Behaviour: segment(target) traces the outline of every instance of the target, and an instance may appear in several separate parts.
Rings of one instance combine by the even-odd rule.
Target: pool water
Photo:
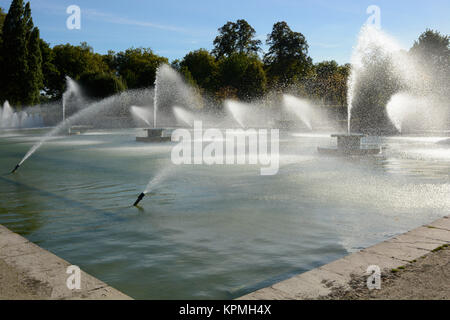
[[[326,158],[317,154],[317,147],[333,143],[328,133],[281,133],[280,138],[280,170],[276,176],[260,176],[260,167],[252,165],[222,166],[218,165],[172,166],[170,158],[173,143],[144,144],[134,141],[139,130],[92,131],[76,136],[60,136],[43,145],[14,175],[8,174],[33,144],[41,138],[46,130],[0,131],[0,223],[44,248],[77,265],[87,272],[136,299],[232,299],[342,257],[350,253],[450,214],[450,148],[435,143],[444,137],[423,137],[407,136],[380,138],[376,141],[386,147],[383,157]],[[157,182],[138,208],[131,206],[151,179],[163,170],[170,172]]]

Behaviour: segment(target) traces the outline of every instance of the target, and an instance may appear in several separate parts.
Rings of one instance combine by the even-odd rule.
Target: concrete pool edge
[[[447,216],[431,223],[417,228],[342,258],[330,263],[251,293],[237,299],[238,300],[311,300],[320,299],[328,296],[336,290],[345,291],[351,290],[350,282],[356,277],[368,277],[367,268],[373,265],[379,266],[383,275],[430,253],[437,248],[450,243],[450,218]]]
[[[0,261],[20,276],[20,285],[29,290],[31,295],[38,299],[65,300],[129,300],[131,298],[81,270],[81,288],[72,290],[67,287],[67,279],[72,275],[67,273],[67,268],[73,264],[68,262],[48,251],[38,246],[0,224]],[[8,292],[4,292],[2,296],[9,300]],[[12,294],[11,299],[16,299]]]

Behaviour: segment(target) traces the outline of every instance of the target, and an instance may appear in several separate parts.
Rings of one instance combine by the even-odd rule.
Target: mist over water
[[[111,119],[108,119],[108,112],[123,113],[124,111],[129,112],[129,107],[128,102],[131,100],[135,100],[139,97],[145,96],[146,94],[145,90],[141,91],[137,90],[135,91],[128,91],[109,97],[98,102],[95,102],[87,106],[58,124],[44,136],[30,149],[19,163],[19,167],[45,143],[57,135],[62,133],[66,134],[71,126],[83,124],[87,124],[94,127],[103,126]],[[117,120],[113,119],[113,124]]]
[[[172,124],[176,121],[173,114],[173,106],[178,106],[188,109],[199,109],[202,105],[202,100],[200,95],[195,92],[195,90],[185,83],[181,75],[168,65],[164,64],[158,68],[156,75],[154,101],[154,110],[155,118],[154,127],[162,127]],[[167,117],[160,125],[156,123],[158,117]]]
[[[43,119],[39,112],[31,112],[27,110],[16,112],[14,110],[10,105],[8,101],[5,101],[3,105],[4,106],[0,106],[0,129],[14,129],[35,128],[44,126]]]
[[[70,102],[76,106],[76,110],[80,108],[85,102],[82,96],[81,91],[81,90],[78,84],[68,76],[66,76],[66,90],[63,94],[62,99],[63,116],[62,118],[63,122],[66,118],[67,114],[66,115],[68,103]]]
[[[284,105],[288,112],[292,113],[299,119],[311,130],[313,129],[312,121],[315,116],[314,108],[307,100],[298,98],[291,95],[284,94],[283,99]]]
[[[435,71],[428,67],[425,58],[418,56],[406,51],[399,45],[398,41],[386,33],[370,25],[366,25],[361,30],[351,58],[352,68],[348,83],[348,131],[350,132],[354,126],[357,131],[374,132],[372,133],[393,132],[389,127],[390,123],[400,132],[405,130],[405,122],[407,122],[407,128],[413,130],[446,130],[449,125],[449,108],[448,89],[443,89],[449,84],[439,80]]]
[[[137,123],[142,122],[140,123],[144,122],[149,128],[152,127],[151,121],[152,123],[153,121],[154,115],[153,108],[151,107],[146,107],[130,106],[130,111]]]
[[[173,108],[174,114],[178,122],[189,127],[193,127],[194,125],[194,121],[196,120],[196,116],[191,112],[188,111],[181,107],[175,106]]]

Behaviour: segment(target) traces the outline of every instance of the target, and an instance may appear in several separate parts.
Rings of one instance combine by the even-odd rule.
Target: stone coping
[[[70,290],[66,285],[67,279],[72,275],[66,273],[68,268],[72,264],[47,251],[36,245],[19,235],[0,225],[0,260],[20,275],[20,281],[27,285],[37,297],[44,299],[59,300],[59,299],[90,300],[128,300],[132,298],[109,286],[103,282],[82,271],[81,272],[81,289]]]
[[[450,217],[445,217],[430,224],[423,226],[347,256],[333,262],[262,289],[238,298],[238,300],[312,300],[327,296],[335,289],[344,290],[351,290],[349,283],[353,277],[367,276],[367,268],[372,265],[376,265],[380,267],[382,274],[405,265],[429,253],[440,246],[450,243]]]

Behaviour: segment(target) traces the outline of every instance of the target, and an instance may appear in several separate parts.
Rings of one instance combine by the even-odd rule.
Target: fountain
[[[166,136],[168,129],[162,128],[159,120],[162,114],[167,115],[172,118],[176,117],[174,106],[189,108],[199,105],[198,96],[195,95],[192,89],[185,83],[183,79],[176,71],[166,64],[163,64],[157,68],[154,93],[153,120],[153,128],[145,129],[147,136],[143,137],[137,137],[136,140],[140,142],[164,142],[172,140],[170,136]]]
[[[315,115],[315,111],[311,105],[307,100],[298,98],[288,94],[283,94],[283,105],[288,112],[294,114],[297,118],[301,120],[304,125],[310,130],[313,131],[312,120]]]
[[[268,123],[274,118],[271,110],[266,108],[267,105],[263,102],[255,101],[251,103],[246,103],[234,100],[229,99],[224,101],[224,105],[225,109],[234,121],[234,122],[238,124],[240,128],[246,129],[244,128],[268,127]]]
[[[183,123],[189,127],[193,127],[194,125],[195,118],[193,114],[190,112],[181,107],[177,106],[174,106],[173,109],[174,114],[178,121]]]
[[[226,100],[224,103],[226,109],[232,116],[234,120],[238,123],[241,128],[245,128],[244,122],[245,114],[244,110],[245,106],[244,105],[236,101],[230,100]]]
[[[150,111],[146,110],[149,109],[145,107],[131,106],[130,109],[130,111],[134,118],[144,122],[148,127],[151,127],[150,121],[151,115]]]
[[[352,123],[355,105],[359,107],[359,114],[365,122],[379,128],[380,124],[379,122],[388,121],[383,112],[374,107],[380,101],[374,101],[374,97],[379,98],[380,95],[385,99],[397,89],[389,81],[394,81],[387,75],[396,75],[402,72],[398,70],[389,68],[393,60],[391,59],[394,52],[399,52],[400,48],[395,41],[373,26],[369,25],[365,25],[361,30],[358,38],[358,42],[352,54],[351,63],[352,67],[350,76],[348,82],[347,104],[348,108],[348,126],[346,134],[335,134],[330,137],[337,138],[337,148],[318,148],[319,153],[329,155],[371,155],[381,153],[382,149],[378,146],[374,147],[362,144],[362,139],[366,137],[366,134],[358,133],[352,133]],[[368,130],[372,127],[368,125],[368,128],[363,128]]]
[[[112,108],[124,108],[130,99],[139,97],[139,93],[147,91],[134,90],[136,91],[128,91],[120,93],[97,102],[92,103],[83,109],[80,110],[74,114],[62,121],[55,127],[46,134],[36,143],[29,150],[13,171],[15,171],[28,159],[44,144],[55,137],[55,136],[72,127],[73,128],[76,124],[80,127],[87,127],[85,126],[79,126],[79,121],[89,121],[104,125],[104,122],[107,121],[107,116],[101,118],[101,115]],[[98,118],[94,117],[98,115]]]
[[[347,134],[333,135],[338,138],[338,150],[319,148],[320,153],[357,154],[374,154],[379,152],[379,148],[367,149],[361,148],[361,141],[364,135],[351,133],[355,126],[359,132],[382,134],[409,131],[422,132],[436,132],[446,126],[448,117],[445,106],[448,105],[448,100],[445,96],[445,90],[438,90],[443,85],[436,82],[430,70],[424,67],[425,63],[401,48],[397,41],[380,30],[372,26],[366,25],[361,30],[351,59],[352,69],[348,84],[348,127]]]
[[[158,100],[158,96],[160,84],[160,80],[162,71],[162,66],[157,69],[156,75],[155,86],[154,96],[153,117],[153,128],[145,129],[147,133],[147,137],[137,137],[135,141],[142,142],[158,142],[169,141],[168,137],[163,137],[164,129],[160,128],[157,128],[157,122]]]
[[[419,115],[423,110],[427,108],[428,104],[426,100],[421,97],[416,97],[411,95],[407,93],[403,92],[393,95],[386,107],[388,115],[391,120],[400,134],[404,131],[404,127],[407,120],[415,115]]]
[[[15,129],[34,128],[43,126],[43,120],[40,115],[26,112],[27,111],[14,112],[8,101],[5,101],[2,108],[0,105],[0,129]]]
[[[66,90],[63,94],[62,99],[62,109],[63,107],[62,121],[65,121],[66,117],[66,114],[67,104],[69,100],[79,96],[81,91],[77,83],[68,76],[65,77],[66,81]]]
[[[78,84],[72,79],[68,76],[66,76],[66,90],[63,94],[62,99],[62,121],[65,121],[67,116],[67,108],[69,100],[75,100],[76,105],[79,106],[85,104],[81,96],[81,90]],[[93,128],[89,126],[83,126],[77,125],[79,126],[70,126],[68,129],[68,135],[78,135],[83,133]]]
[[[138,197],[136,201],[134,202],[133,206],[137,207],[139,204],[149,192],[153,189],[160,183],[169,177],[169,176],[174,174],[176,170],[176,168],[172,166],[168,166],[170,167],[165,167],[164,169],[160,170],[158,174],[150,180],[145,189]]]

